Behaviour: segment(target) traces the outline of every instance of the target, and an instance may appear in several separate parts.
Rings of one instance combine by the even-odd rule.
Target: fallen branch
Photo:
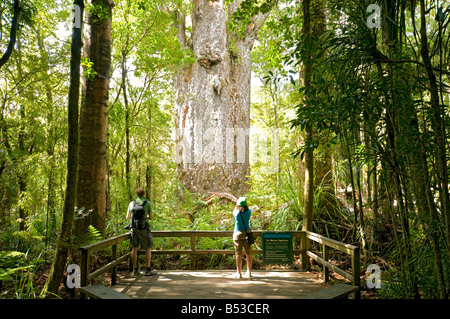
[[[227,193],[209,193],[212,194],[204,199],[202,200],[206,203],[205,206],[208,206],[212,204],[215,198],[226,199],[236,205],[237,199],[234,195]]]

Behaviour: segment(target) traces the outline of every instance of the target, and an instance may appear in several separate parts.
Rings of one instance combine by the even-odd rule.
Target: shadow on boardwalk
[[[233,299],[237,298],[256,299],[298,299],[324,288],[323,284],[309,273],[301,271],[254,271],[251,278],[233,278],[234,272],[230,270],[206,271],[189,271],[157,270],[158,274],[153,276],[140,275],[136,277],[128,275],[112,288],[117,291],[138,299]]]

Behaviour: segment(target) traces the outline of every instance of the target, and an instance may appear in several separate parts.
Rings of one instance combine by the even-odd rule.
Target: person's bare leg
[[[246,254],[247,268],[246,277],[252,277],[251,273],[252,265],[252,254]]]
[[[242,269],[242,255],[236,255],[236,266],[237,270],[236,275],[235,273],[236,278],[240,278],[242,277],[241,273]]]
[[[146,256],[145,254],[146,262],[146,267],[149,268],[151,264],[151,248],[150,248],[146,250]]]
[[[151,252],[151,248],[147,248],[149,249],[146,249],[146,266],[145,275],[147,276],[156,275],[157,273],[151,267],[151,257],[152,253]]]
[[[132,264],[133,268],[137,268],[137,263],[138,251],[139,247],[133,247],[132,249],[131,256],[132,260]]]

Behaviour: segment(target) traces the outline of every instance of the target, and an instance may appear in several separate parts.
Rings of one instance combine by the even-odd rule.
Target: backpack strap
[[[132,208],[133,210],[136,205],[136,201],[134,200],[133,202],[132,200],[133,206]],[[132,214],[132,217],[134,217],[134,214]]]

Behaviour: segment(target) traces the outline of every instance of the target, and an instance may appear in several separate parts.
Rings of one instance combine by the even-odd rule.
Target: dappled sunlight
[[[239,279],[233,278],[234,271],[216,271],[158,271],[158,275],[152,276],[139,276],[135,278],[126,278],[120,281],[119,284],[113,287],[116,291],[124,293],[135,298],[147,298],[151,299],[164,298],[186,299],[233,298],[299,298],[315,291],[322,289],[321,281],[306,272],[294,271],[269,271],[269,272],[257,270],[252,272],[253,277],[249,278],[244,277]]]

